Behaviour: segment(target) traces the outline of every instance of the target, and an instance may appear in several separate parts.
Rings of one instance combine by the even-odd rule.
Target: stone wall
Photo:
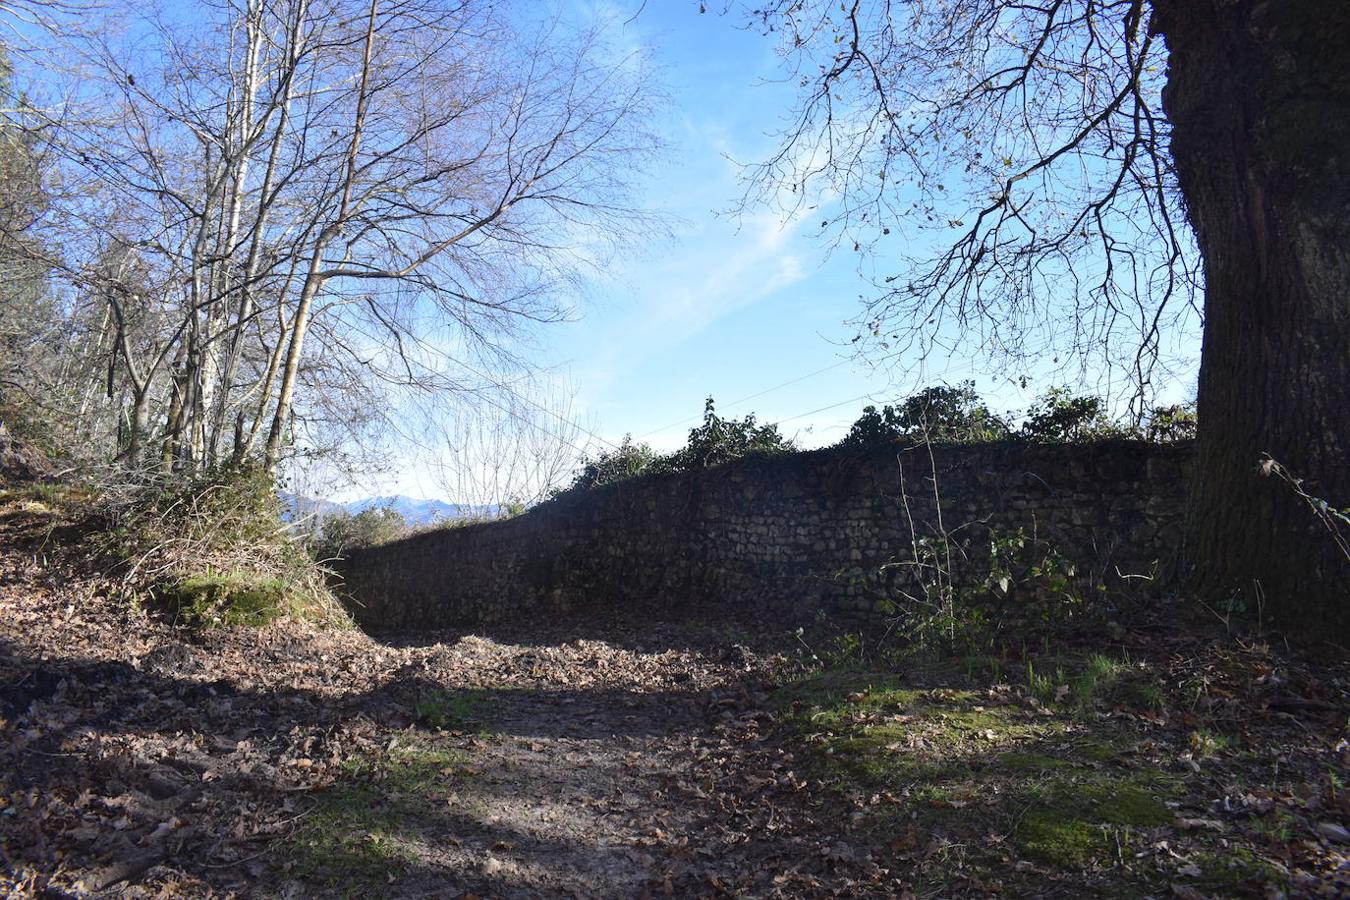
[[[1191,446],[1116,441],[1085,445],[989,444],[927,448],[830,449],[744,461],[699,473],[644,478],[554,500],[513,519],[430,531],[392,544],[354,552],[340,568],[356,619],[369,630],[427,628],[560,612],[592,605],[641,604],[678,614],[703,604],[729,605],[788,618],[808,618],[821,609],[836,614],[866,614],[883,591],[875,575],[887,563],[909,558],[913,532],[932,533],[938,524],[974,549],[987,544],[985,528],[1034,531],[1071,560],[1111,574],[1145,572],[1175,546],[1182,510],[1184,471],[1192,455]]]

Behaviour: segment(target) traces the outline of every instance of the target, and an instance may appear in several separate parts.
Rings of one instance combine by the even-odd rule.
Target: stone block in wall
[[[909,557],[909,521],[931,534],[939,518],[928,455],[881,448],[873,452],[835,449],[746,461],[706,472],[638,479],[545,504],[513,519],[424,533],[394,544],[357,552],[340,565],[358,622],[373,630],[437,627],[479,619],[557,613],[587,605],[645,603],[675,613],[697,603],[778,610],[786,617],[825,608],[866,613],[875,600],[862,585],[882,565]],[[987,540],[988,529],[1034,531],[1072,555],[1110,554],[1130,567],[1164,557],[1175,539],[1190,448],[1117,442],[1089,446],[997,445],[935,448],[942,520],[969,541]]]

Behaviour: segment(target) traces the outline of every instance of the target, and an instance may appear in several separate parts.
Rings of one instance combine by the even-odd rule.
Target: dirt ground
[[[360,632],[292,625],[193,632],[150,616],[122,595],[54,511],[32,501],[0,507],[0,895],[47,897],[649,897],[1246,896],[1346,896],[1350,889],[1346,675],[1343,667],[1307,668],[1252,643],[1139,631],[1127,659],[1045,675],[1041,695],[998,660],[994,671],[875,669],[848,634],[832,641],[734,620],[657,622],[650,612],[618,612],[468,631],[372,638]],[[1111,669],[1110,692],[1086,683]]]
[[[729,624],[654,625],[621,617],[377,640],[355,631],[323,631],[292,625],[193,633],[139,613],[47,532],[47,512],[7,509],[0,527],[0,791],[0,837],[7,866],[0,891],[37,896],[560,896],[725,895],[790,896],[902,890],[903,886],[837,823],[820,817],[819,803],[779,742],[765,739],[767,686],[793,665]]]

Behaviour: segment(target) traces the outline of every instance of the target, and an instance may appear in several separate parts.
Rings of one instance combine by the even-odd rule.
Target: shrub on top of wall
[[[790,452],[796,449],[792,441],[783,437],[775,424],[759,424],[753,413],[740,420],[723,418],[716,414],[713,397],[706,400],[703,424],[691,430],[685,447],[656,461],[654,468],[659,471],[682,472],[694,471],[720,465],[749,456],[771,456]]]
[[[1189,404],[1153,407],[1148,417],[1144,433],[1147,440],[1160,443],[1165,443],[1195,439],[1198,423],[1195,404]]]
[[[929,440],[939,443],[971,443],[1001,440],[1009,437],[1011,431],[1006,421],[992,412],[975,390],[973,381],[965,381],[956,386],[937,385],[924,389],[893,406],[887,405],[879,409],[868,405],[840,444],[844,446],[866,446],[908,439],[916,441]]]
[[[1066,388],[1052,388],[1032,403],[1020,428],[1014,429],[1008,416],[995,415],[976,391],[974,381],[967,380],[956,385],[932,385],[892,405],[867,406],[837,446],[860,448],[896,443],[970,444],[1012,440],[1052,443],[1082,442],[1116,438],[1131,438],[1163,443],[1192,439],[1195,433],[1196,419],[1194,405],[1155,406],[1139,426],[1121,425],[1107,414],[1105,402],[1099,397],[1075,394]],[[760,424],[753,413],[740,420],[717,415],[713,398],[707,398],[702,425],[691,430],[685,447],[664,456],[627,435],[620,446],[586,459],[571,485],[553,494],[563,496],[651,474],[692,472],[754,456],[774,456],[796,451],[794,444],[780,433],[775,423]]]
[[[1193,404],[1154,407],[1139,425],[1122,424],[1109,417],[1104,399],[1089,395],[1078,395],[1063,387],[1051,388],[1032,403],[1020,428],[1014,431],[1007,418],[994,414],[975,390],[973,381],[965,381],[955,386],[937,385],[925,389],[893,405],[866,407],[839,446],[863,447],[896,442],[977,443],[1014,439],[1043,443],[1070,443],[1129,437],[1163,443],[1194,438],[1197,418]]]
[[[1155,406],[1145,415],[1140,425],[1123,425],[1107,416],[1102,398],[1087,396],[1076,396],[1064,388],[1052,388],[1039,398],[1028,411],[1020,434],[1030,440],[1050,443],[1091,441],[1112,438],[1131,438],[1163,443],[1194,439],[1196,432],[1197,418],[1194,404]]]
[[[585,490],[626,480],[647,473],[658,456],[647,443],[634,443],[631,435],[625,435],[622,444],[613,451],[601,450],[597,457],[585,459],[581,470],[568,490]]]
[[[341,557],[353,548],[374,546],[396,540],[408,534],[409,526],[401,513],[389,506],[372,506],[354,514],[344,511],[325,517],[310,547],[315,558],[321,562]]]
[[[625,436],[623,443],[612,451],[601,451],[598,456],[585,458],[581,470],[568,488],[555,492],[554,497],[620,482],[646,474],[692,472],[752,456],[773,456],[797,450],[791,440],[784,438],[775,424],[760,424],[753,413],[742,419],[724,418],[716,414],[714,398],[709,397],[706,402],[702,425],[690,430],[686,446],[668,455],[658,455],[646,443],[634,443],[631,435]]]
[[[1076,396],[1066,388],[1056,387],[1049,390],[1034,402],[1029,409],[1020,433],[1029,440],[1055,443],[1083,441],[1128,436],[1128,431],[1117,424],[1106,414],[1104,401],[1098,397],[1084,395]]]

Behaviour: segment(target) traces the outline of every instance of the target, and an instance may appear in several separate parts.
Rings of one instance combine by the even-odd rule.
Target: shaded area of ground
[[[115,585],[83,567],[83,550],[53,539],[51,514],[31,503],[0,514],[0,708],[4,739],[0,751],[0,830],[8,890],[36,895],[177,896],[235,892],[248,895],[547,896],[747,894],[789,896],[903,889],[889,872],[832,826],[768,726],[767,686],[791,671],[792,663],[736,626],[707,623],[666,626],[631,618],[375,641],[355,631],[322,631],[294,626],[195,633],[157,622],[117,595]]]
[[[39,502],[0,505],[0,894],[42,896],[681,896],[1343,896],[1350,888],[1346,672],[1337,665],[1310,665],[1260,644],[1140,622],[1108,644],[1047,650],[1033,659],[944,660],[866,652],[856,638],[788,634],[742,621],[660,622],[641,612],[470,631],[381,637],[296,626],[190,632],[146,616],[91,564],[77,534]]]
[[[1176,633],[1154,646],[1155,654],[1110,663],[1103,653],[1072,659],[1039,689],[1016,676],[1003,680],[972,679],[937,666],[920,676],[842,667],[797,681],[779,693],[785,716],[815,758],[803,769],[808,777],[852,805],[858,834],[890,843],[889,866],[906,870],[916,884],[939,885],[958,894],[1019,896],[1338,897],[1350,895],[1346,723],[1344,671],[1318,669],[1329,679],[1305,683],[1299,670],[1261,645],[1223,644]]]

